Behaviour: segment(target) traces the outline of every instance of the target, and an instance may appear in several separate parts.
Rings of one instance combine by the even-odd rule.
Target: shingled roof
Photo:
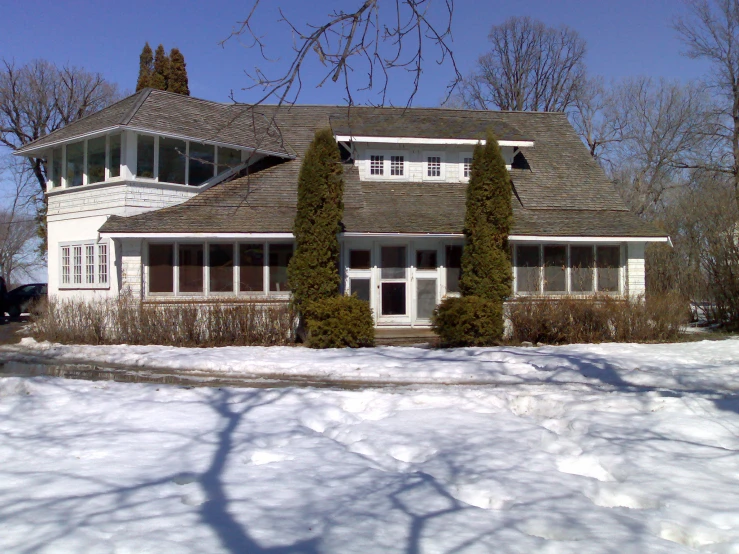
[[[32,152],[99,131],[120,128],[166,134],[203,141],[259,150],[285,156],[294,156],[294,152],[286,149],[279,131],[263,111],[252,110],[249,106],[241,104],[227,104],[198,99],[174,93],[146,88],[98,112],[80,119],[70,124],[20,148],[15,153],[19,155],[27,155]]]
[[[479,138],[492,126],[499,138],[534,141],[535,147],[520,149],[526,161],[510,171],[515,190],[513,235],[627,237],[663,237],[664,233],[639,219],[628,210],[599,166],[590,156],[563,113],[473,111],[421,108],[404,109],[352,107],[347,121],[347,108],[334,106],[293,106],[281,108],[275,116],[286,149],[296,153],[297,157],[217,185],[179,205],[125,218],[113,216],[99,230],[104,233],[240,233],[291,232],[297,204],[297,182],[301,159],[316,130],[330,125],[336,134],[388,136],[431,136],[441,138]],[[360,181],[357,167],[345,165],[345,231],[363,233],[461,233],[463,228],[466,184],[461,183]]]

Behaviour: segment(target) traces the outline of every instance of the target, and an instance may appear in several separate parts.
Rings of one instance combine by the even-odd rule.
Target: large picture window
[[[94,241],[86,242],[68,243],[60,245],[60,288],[90,289],[99,288],[109,288],[109,266],[108,243],[104,242],[98,243]]]
[[[88,152],[87,157],[87,183],[92,184],[105,181],[106,159],[106,137],[103,136],[88,140],[87,145]]]
[[[158,178],[160,182],[166,182],[180,184],[186,184],[186,171],[187,145],[185,141],[163,137],[159,137],[159,143]]]
[[[293,243],[225,243],[217,242],[207,243],[177,242],[173,243],[149,243],[148,248],[148,293],[170,295],[251,294],[283,296],[289,292],[287,281],[287,266],[293,254]]]
[[[516,294],[568,294],[619,293],[622,289],[621,247],[617,245],[574,244],[568,245],[546,244],[542,245],[516,245],[515,250],[515,268]]]
[[[84,161],[84,141],[68,144],[66,150],[66,181],[67,187],[73,187],[83,185]]]

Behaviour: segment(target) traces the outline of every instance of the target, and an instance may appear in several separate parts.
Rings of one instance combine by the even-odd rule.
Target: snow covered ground
[[[198,553],[203,552],[327,553],[544,553],[739,552],[739,340],[668,345],[603,345],[519,349],[505,348],[435,351],[401,348],[313,352],[298,348],[185,350],[151,347],[62,347],[24,342],[23,352],[60,359],[89,359],[213,371],[309,374],[382,380],[489,381],[499,385],[431,385],[364,390],[184,388],[152,385],[8,377],[0,379],[0,552]]]

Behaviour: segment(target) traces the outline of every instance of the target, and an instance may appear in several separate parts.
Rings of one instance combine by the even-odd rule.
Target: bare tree
[[[462,78],[457,68],[451,47],[452,36],[451,25],[455,0],[351,0],[355,7],[331,11],[320,24],[298,23],[291,19],[280,9],[280,20],[292,33],[294,54],[289,61],[285,70],[273,75],[258,67],[248,74],[255,82],[252,87],[262,89],[263,95],[255,104],[270,100],[279,104],[295,102],[302,88],[304,79],[303,70],[310,57],[314,57],[326,70],[314,85],[321,87],[329,81],[342,83],[349,106],[354,105],[354,94],[358,91],[376,91],[379,98],[376,104],[384,105],[387,99],[390,72],[401,69],[412,77],[412,87],[405,104],[410,106],[418,90],[428,49],[436,52],[436,62],[441,65],[448,61],[452,65],[453,75],[447,90],[450,95]],[[260,0],[254,0],[247,18],[239,23],[222,45],[231,40],[244,40],[246,47],[258,49],[265,61],[269,61],[267,46],[259,32],[259,12]],[[361,70],[367,76],[359,83],[353,82],[352,75]]]
[[[89,73],[83,69],[70,66],[59,67],[45,60],[35,60],[18,67],[13,61],[3,60],[0,66],[0,143],[14,150],[46,135],[84,116],[95,112],[119,99],[117,85],[109,83],[98,73]],[[34,159],[31,163],[40,191],[45,191],[46,185],[45,171],[42,159]]]
[[[31,167],[24,160],[13,159],[9,155],[0,169],[4,185],[1,190],[3,206],[0,210],[0,273],[9,284],[32,276],[34,270],[42,267],[43,263],[36,247],[37,232],[34,206],[37,196],[36,191],[37,187]]]
[[[711,138],[712,142],[708,151],[711,156],[701,161],[695,160],[692,166],[698,168],[726,174],[731,177],[737,203],[739,207],[739,3],[735,0],[688,0],[690,11],[689,17],[676,19],[674,27],[687,47],[686,55],[691,58],[708,60],[712,67],[712,71],[707,77],[707,82],[714,93],[719,124]]]
[[[577,91],[585,76],[584,58],[586,50],[585,42],[574,29],[564,26],[553,28],[529,17],[512,17],[499,25],[493,26],[489,35],[490,50],[479,58],[476,69],[464,82],[461,93],[467,107],[479,109],[495,109],[521,111],[565,111],[574,104]]]

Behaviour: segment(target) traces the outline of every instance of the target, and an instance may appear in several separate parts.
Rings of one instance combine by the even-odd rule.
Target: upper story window
[[[371,155],[370,160],[370,174],[379,176],[384,174],[384,156],[380,155]]]
[[[155,179],[159,182],[171,183],[194,186],[199,186],[219,174],[236,168],[242,164],[242,155],[241,150],[172,138],[137,134],[137,157],[136,176],[140,178]]]
[[[121,134],[116,134],[96,137],[53,148],[50,155],[50,188],[64,186],[73,187],[100,182],[120,176],[121,150]]]
[[[462,166],[462,175],[464,179],[469,179],[471,175],[472,156],[464,156]]]
[[[445,161],[443,152],[423,152],[423,176],[424,180],[443,180],[445,177]]]

